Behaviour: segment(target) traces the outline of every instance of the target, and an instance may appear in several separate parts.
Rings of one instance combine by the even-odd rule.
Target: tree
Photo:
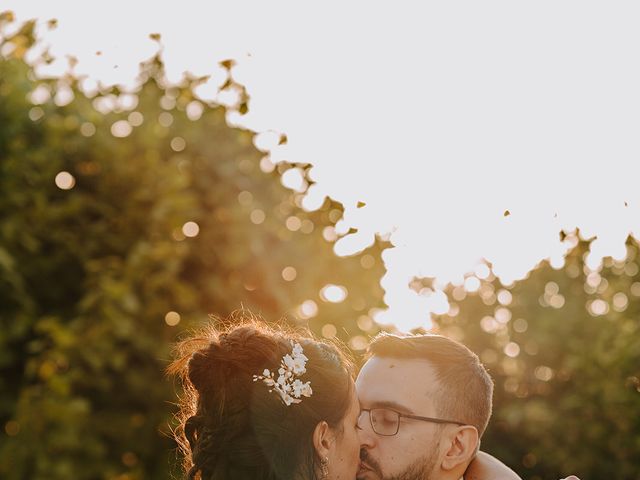
[[[116,87],[103,87],[92,96],[81,89],[82,81],[71,72],[61,78],[38,78],[35,73],[38,63],[50,61],[46,54],[33,61],[26,61],[36,42],[31,21],[9,34],[12,17],[8,12],[0,16],[0,266],[0,423],[5,430],[0,440],[0,477],[9,479],[38,478],[168,479],[174,464],[169,453],[174,446],[167,433],[175,392],[163,375],[169,356],[169,347],[179,333],[215,314],[223,317],[243,306],[271,321],[286,315],[290,321],[363,348],[363,329],[374,328],[366,312],[383,305],[379,279],[383,270],[380,253],[387,246],[381,239],[364,252],[344,259],[333,254],[333,228],[342,215],[342,205],[328,198],[316,212],[300,208],[303,193],[282,187],[281,174],[297,168],[308,186],[308,164],[282,162],[276,165],[253,145],[253,132],[227,125],[229,111],[244,112],[250,103],[245,91],[232,78],[232,62],[226,62],[230,78],[222,88],[240,90],[239,103],[229,109],[198,98],[193,90],[206,79],[186,76],[179,85],[167,85],[159,54],[142,65],[139,89],[131,93]],[[321,299],[320,290],[331,283],[348,297],[335,304]]]
[[[545,260],[523,280],[505,288],[493,275],[481,280],[478,291],[468,293],[461,287],[448,286],[448,294],[452,300],[450,314],[438,317],[437,324],[443,333],[459,339],[480,355],[495,379],[494,415],[483,441],[483,447],[514,467],[524,479],[558,478],[558,474],[576,474],[583,480],[609,478],[636,480],[640,467],[640,419],[637,414],[640,404],[640,288],[638,242],[630,236],[627,242],[627,258],[617,261],[606,257],[600,269],[592,270],[584,263],[591,242],[579,239],[578,234],[563,235],[564,240],[574,245],[567,256],[564,267],[555,270]]]

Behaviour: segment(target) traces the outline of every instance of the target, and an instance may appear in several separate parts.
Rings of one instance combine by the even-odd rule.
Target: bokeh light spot
[[[500,307],[502,308],[497,308],[494,315],[497,322],[504,325],[510,321],[512,316],[511,312],[508,308]]]
[[[144,118],[143,114],[137,111],[133,111],[135,112],[131,112],[128,116],[127,119],[130,124],[131,125],[135,127],[140,126],[144,122]]]
[[[322,234],[324,239],[329,242],[333,242],[333,241],[337,240],[338,236],[334,227],[330,226],[326,226],[323,230]]]
[[[180,152],[184,150],[186,147],[186,142],[183,138],[178,136],[173,138],[170,143],[171,148],[176,152]]]
[[[132,452],[126,452],[122,455],[121,459],[123,464],[127,467],[131,468],[135,467],[138,463],[138,457]]]
[[[302,233],[309,234],[313,232],[315,228],[315,225],[312,220],[306,219],[302,221],[302,224],[300,230]]]
[[[609,308],[608,303],[601,299],[597,299],[588,303],[587,309],[591,315],[595,316],[599,316],[604,315],[609,312]]]
[[[83,136],[88,137],[89,137],[93,136],[96,132],[96,128],[93,123],[89,122],[84,122],[80,127],[80,132]]]
[[[367,331],[373,328],[374,324],[374,323],[371,317],[367,315],[360,315],[357,320],[358,329],[359,328],[363,331]]]
[[[270,156],[267,155],[261,158],[259,165],[261,170],[265,173],[270,173],[274,171],[275,169],[275,165],[271,159]]]
[[[627,308],[628,304],[629,303],[628,298],[624,293],[620,292],[617,292],[613,297],[613,307],[615,311],[619,312],[623,312]]]
[[[525,319],[521,318],[517,318],[513,323],[513,330],[519,333],[524,333],[528,328],[528,323]]]
[[[124,138],[130,135],[132,131],[132,127],[127,120],[119,120],[112,124],[111,128],[111,132],[114,137],[119,138]]]
[[[204,111],[204,107],[200,101],[194,100],[189,103],[186,108],[186,114],[188,118],[192,121],[196,121],[201,118]]]
[[[159,115],[158,120],[159,124],[164,127],[168,127],[167,128],[171,126],[173,122],[173,116],[168,112],[163,112]]]
[[[307,319],[316,316],[318,312],[318,307],[315,301],[309,299],[305,301],[300,305],[299,309],[299,313],[302,318]]]
[[[375,259],[372,255],[368,254],[364,254],[360,259],[360,263],[362,267],[366,269],[370,269],[374,267],[375,265]]]
[[[170,110],[176,107],[176,102],[174,98],[170,96],[166,95],[160,99],[160,106],[165,110]]]
[[[72,102],[75,96],[71,88],[66,85],[61,85],[58,89],[54,98],[54,102],[58,107],[62,107],[67,105]]]
[[[498,292],[497,297],[498,302],[503,306],[507,306],[511,304],[512,300],[512,294],[507,290],[503,289]]]
[[[565,303],[565,298],[562,294],[558,294],[550,297],[548,301],[549,305],[554,308],[559,309],[563,307]]]
[[[165,316],[165,323],[169,326],[174,326],[178,325],[181,320],[181,317],[177,312],[173,311],[169,311]]]
[[[520,352],[520,347],[517,343],[513,342],[509,342],[504,348],[504,353],[508,356],[512,358],[514,358],[518,356]]]
[[[480,323],[481,329],[488,333],[494,333],[500,328],[500,324],[496,321],[496,319],[491,316],[486,316],[481,319]]]
[[[50,88],[47,85],[41,84],[33,90],[29,96],[29,99],[32,104],[37,105],[43,104],[50,100],[51,96]]]
[[[535,377],[540,380],[546,382],[550,381],[553,377],[554,373],[552,369],[550,367],[541,365],[535,368],[534,373]]]
[[[323,337],[329,339],[333,339],[337,334],[337,329],[334,324],[327,323],[329,324],[325,324],[322,328],[321,333]]]
[[[553,282],[548,282],[545,286],[545,292],[546,294],[551,296],[557,294],[559,291],[559,287],[557,283]]]
[[[348,343],[349,347],[353,350],[357,351],[361,351],[366,349],[368,345],[368,341],[367,341],[366,337],[359,335],[351,338]]]
[[[600,284],[602,280],[602,278],[598,272],[592,272],[587,275],[586,282],[587,285],[593,288],[597,288]]]
[[[288,266],[283,269],[281,273],[282,277],[284,280],[289,282],[294,280],[297,276],[297,272],[295,268],[291,266]]]
[[[75,185],[75,179],[73,175],[66,171],[61,171],[56,175],[55,179],[55,183],[57,187],[63,190],[68,190],[72,189]]]
[[[17,436],[20,431],[20,425],[17,421],[11,420],[5,424],[5,433],[9,436]]]
[[[302,221],[296,216],[289,216],[286,220],[285,224],[288,230],[289,230],[293,232],[297,231],[301,228],[302,224]]]
[[[627,276],[631,277],[635,277],[638,273],[639,272],[639,268],[637,264],[633,262],[629,262],[631,263],[627,263],[624,267],[624,272]]]
[[[44,115],[44,111],[41,107],[37,106],[30,109],[28,114],[30,119],[35,122],[36,121],[40,120]]]
[[[244,190],[239,193],[237,198],[239,203],[244,206],[249,206],[252,204],[253,200],[253,195],[251,192]]]
[[[345,300],[347,296],[347,290],[345,287],[333,284],[327,284],[321,289],[320,294],[321,299],[327,302],[335,303],[339,303]]]
[[[172,232],[172,237],[177,241],[182,241],[186,238],[185,237],[181,228],[175,228]]]
[[[265,220],[266,216],[264,211],[260,209],[254,209],[250,214],[250,219],[252,223],[257,225],[262,224]]]
[[[190,221],[188,222],[187,222],[183,225],[182,230],[183,234],[187,237],[196,237],[199,233],[200,229],[198,224],[196,222]]]

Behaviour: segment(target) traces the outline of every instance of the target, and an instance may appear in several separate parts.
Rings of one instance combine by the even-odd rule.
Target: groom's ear
[[[448,437],[448,444],[444,453],[441,464],[442,469],[447,471],[455,469],[462,466],[463,472],[476,454],[479,446],[479,437],[477,429],[473,426],[469,425],[465,425],[456,428]]]
[[[316,451],[320,458],[324,458],[327,457],[333,440],[333,433],[331,429],[326,421],[320,421],[316,426],[313,433],[313,443]]]

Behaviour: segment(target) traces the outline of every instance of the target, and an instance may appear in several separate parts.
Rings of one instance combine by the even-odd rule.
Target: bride
[[[180,401],[176,438],[183,453],[186,478],[193,480],[354,480],[360,463],[360,446],[358,421],[360,409],[354,386],[354,367],[348,358],[335,346],[295,333],[273,328],[254,320],[219,331],[210,328],[181,342],[176,349],[177,357],[167,371],[183,380],[184,393]],[[512,471],[489,455],[481,454],[469,466],[464,478],[502,480],[519,479]]]

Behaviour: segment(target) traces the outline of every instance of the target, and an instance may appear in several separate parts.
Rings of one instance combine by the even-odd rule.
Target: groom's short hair
[[[386,333],[382,333],[375,337],[370,344],[368,351],[369,358],[374,356],[401,359],[420,359],[428,361],[434,368],[440,387],[436,393],[435,404],[438,414],[446,418],[463,422],[476,427],[481,437],[491,417],[493,389],[493,381],[475,353],[462,344],[443,336],[431,334],[400,336]],[[416,382],[421,381],[417,377]]]

